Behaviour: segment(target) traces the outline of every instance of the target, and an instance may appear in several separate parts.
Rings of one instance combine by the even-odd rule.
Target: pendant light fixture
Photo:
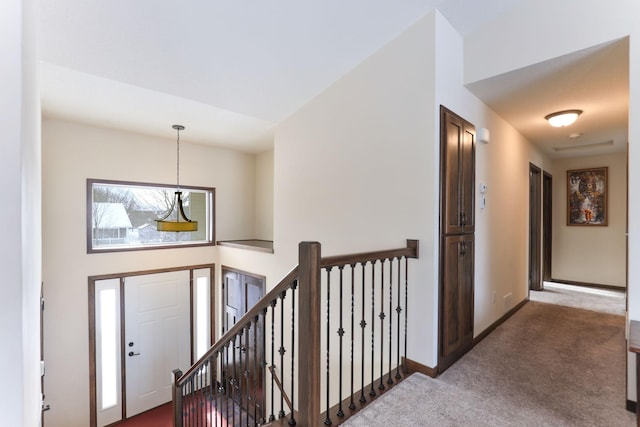
[[[173,125],[172,128],[177,130],[177,182],[175,194],[170,210],[164,217],[156,221],[158,231],[175,232],[193,232],[198,230],[198,226],[197,221],[190,220],[185,214],[182,201],[182,194],[179,183],[179,166],[180,162],[179,157],[179,139],[180,131],[185,129],[185,127],[181,125]]]

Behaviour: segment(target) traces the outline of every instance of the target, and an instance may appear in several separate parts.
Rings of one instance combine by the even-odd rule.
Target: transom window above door
[[[215,188],[181,186],[183,207],[186,214],[190,219],[199,222],[198,230],[191,232],[175,232],[157,231],[156,220],[161,218],[172,209],[176,188],[167,185],[104,180],[87,179],[87,253],[93,253],[178,247],[211,245],[215,244],[214,230]]]

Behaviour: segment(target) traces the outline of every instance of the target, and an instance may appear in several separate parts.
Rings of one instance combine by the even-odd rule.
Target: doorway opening
[[[204,347],[209,347],[214,339],[214,320],[213,280],[214,264],[89,277],[89,336],[90,372],[90,426],[100,427],[112,424],[170,402],[172,398],[171,371],[175,369],[187,370]]]
[[[543,175],[543,192],[542,207],[543,211],[542,216],[542,228],[543,232],[542,243],[543,256],[542,263],[542,281],[550,281],[552,276],[552,244],[553,190],[553,178],[551,174],[544,170]]]
[[[542,290],[541,253],[542,238],[541,203],[542,190],[541,169],[530,162],[529,171],[529,271],[528,275],[529,279],[529,290]]]
[[[264,367],[255,360],[256,355],[264,354],[264,316],[260,318],[254,323],[256,330],[246,330],[246,338],[225,352],[225,364],[222,374],[222,384],[230,384],[235,390],[226,390],[228,397],[235,400],[237,405],[248,414],[253,414],[256,420],[264,419],[264,380],[265,374]],[[222,335],[227,331],[265,295],[265,277],[229,267],[222,266],[222,311],[223,315],[222,326]],[[255,383],[247,384],[249,375],[238,373],[236,361],[240,361],[240,367],[244,359],[244,367],[256,370]],[[246,400],[242,400],[242,393],[236,393],[237,390],[246,390],[250,388],[256,391],[253,396],[247,396]],[[251,329],[255,328],[252,324]]]

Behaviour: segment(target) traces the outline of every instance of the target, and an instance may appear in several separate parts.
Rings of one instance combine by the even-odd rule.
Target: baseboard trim
[[[496,329],[499,326],[503,323],[524,306],[529,300],[525,299],[518,304],[506,313],[500,318],[479,334],[474,338],[473,343],[474,347]]]
[[[433,378],[437,377],[438,371],[437,367],[433,368],[407,358],[403,357],[403,362],[407,369],[411,372],[418,372]]]
[[[601,284],[598,284],[582,282],[568,280],[553,278],[548,281],[561,284],[565,284],[569,285],[585,287],[602,289],[615,290],[626,290],[626,288],[617,286]]]
[[[637,403],[633,401],[630,400],[626,400],[626,409],[631,412],[636,413]]]

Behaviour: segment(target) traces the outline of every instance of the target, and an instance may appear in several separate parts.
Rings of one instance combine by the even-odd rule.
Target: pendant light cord
[[[179,137],[180,131],[178,128],[177,133],[177,169],[176,167],[177,173],[177,187],[178,191],[180,190],[179,179],[179,168],[180,162],[179,151],[180,135]]]
[[[180,191],[179,177],[180,157],[180,133],[181,127],[176,126],[173,127],[175,127],[177,131],[177,168],[176,166],[177,176],[176,181],[177,183],[176,188],[177,186],[177,191]]]

